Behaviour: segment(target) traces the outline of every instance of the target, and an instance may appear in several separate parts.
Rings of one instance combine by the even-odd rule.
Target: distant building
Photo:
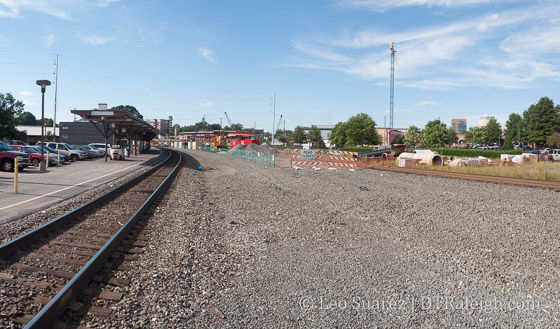
[[[103,126],[100,122],[78,121],[72,122],[59,122],[60,130],[59,142],[67,143],[75,145],[86,145],[90,143],[104,143],[105,139],[102,132],[103,130]],[[109,143],[113,144],[113,137],[112,130],[108,132],[109,136]]]
[[[394,141],[396,137],[400,136],[404,136],[408,130],[407,128],[393,128],[395,129],[387,128],[375,128],[377,132],[382,138],[381,145],[390,145]],[[324,142],[329,148],[330,142],[330,134],[335,125],[315,125],[321,131],[321,135]],[[303,127],[306,134],[310,131],[310,127]]]
[[[172,128],[173,127],[172,120],[172,116],[169,116],[168,119],[147,119],[146,122],[158,130],[160,134],[166,133],[171,134],[173,133]]]
[[[27,136],[26,142],[36,142],[41,140],[41,126],[34,126],[20,125],[16,127],[17,131],[26,132]],[[56,140],[59,135],[59,129],[57,126],[54,131],[52,126],[44,128],[44,132],[45,140]]]
[[[451,121],[451,125],[455,132],[459,134],[464,133],[467,131],[467,120],[465,119],[452,119]]]
[[[325,143],[326,144],[328,143],[330,135],[331,132],[334,127],[334,125],[314,125],[320,130],[322,139]],[[305,135],[306,134],[308,134],[311,128],[312,127],[303,127]]]
[[[488,122],[492,119],[495,119],[495,117],[487,114],[483,114],[485,115],[479,116],[479,121],[478,125],[475,126],[477,127],[483,127],[487,126]]]
[[[395,138],[400,137],[405,137],[403,136],[407,134],[408,128],[376,128],[377,133],[381,136],[382,140],[381,141],[381,145],[391,145],[395,139]]]

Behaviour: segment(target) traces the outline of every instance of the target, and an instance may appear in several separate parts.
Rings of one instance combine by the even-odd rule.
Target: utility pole
[[[54,86],[55,84],[54,101],[54,108],[53,127],[53,136],[56,137],[56,122],[57,102],[57,96],[58,76],[58,68],[59,58],[59,54],[56,54],[56,62],[55,77]]]
[[[384,119],[384,125],[385,129],[384,129],[385,131],[384,136],[385,134],[385,138],[384,138],[386,143],[383,144],[386,145],[388,144],[387,139],[388,141],[388,136],[387,121],[387,117],[385,114]]]
[[[393,122],[394,102],[394,72],[395,58],[396,50],[393,46],[393,45],[392,41],[390,44],[391,56],[391,67],[390,88],[390,128],[393,129]]]
[[[275,101],[275,92],[273,95],[273,117],[272,134],[271,145],[273,145],[275,133]]]

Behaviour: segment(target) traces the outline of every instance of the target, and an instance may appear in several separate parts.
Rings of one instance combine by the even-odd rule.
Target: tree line
[[[466,142],[471,144],[492,145],[501,146],[505,149],[509,149],[518,144],[534,144],[540,147],[545,146],[556,147],[560,146],[560,105],[555,106],[553,101],[547,97],[542,97],[538,103],[530,106],[522,115],[515,113],[510,114],[504,130],[494,118],[490,119],[485,127],[470,127],[465,134]],[[447,128],[439,119],[428,122],[423,130],[414,126],[410,126],[403,142],[409,145],[417,145],[421,143],[428,146],[440,147],[457,143],[457,137],[452,127]]]

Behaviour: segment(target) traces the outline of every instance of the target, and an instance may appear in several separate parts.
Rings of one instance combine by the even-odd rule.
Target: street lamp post
[[[45,91],[47,86],[51,85],[51,82],[48,80],[37,80],[36,83],[37,85],[41,86],[42,100],[42,109],[41,130],[41,142],[42,140],[41,149],[41,160],[39,170],[41,171],[45,171],[46,167],[44,161],[44,142],[45,144],[44,135],[44,97]]]

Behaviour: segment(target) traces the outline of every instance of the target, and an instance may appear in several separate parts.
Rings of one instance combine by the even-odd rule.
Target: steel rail
[[[136,223],[139,218],[144,214],[146,210],[161,193],[166,190],[169,185],[176,176],[183,162],[183,158],[180,153],[173,151],[179,156],[179,160],[172,171],[158,187],[142,205],[113,236],[103,246],[88,262],[40,311],[35,317],[28,322],[24,329],[29,329],[46,328],[67,309],[68,304],[77,297],[83,287],[87,285],[91,278],[102,266],[107,260],[111,254],[125,238]],[[163,162],[157,166],[163,165]],[[171,155],[166,160],[170,159]]]
[[[373,166],[368,169],[373,169],[397,172],[411,174],[427,175],[446,178],[459,179],[492,183],[522,186],[529,187],[551,189],[560,191],[560,181],[539,180],[539,179],[498,176],[484,174],[480,174],[456,172],[424,169],[411,168],[389,167]]]
[[[142,174],[124,183],[110,191],[89,202],[38,227],[0,246],[0,258],[6,258],[16,250],[28,245],[29,241],[33,241],[40,237],[45,235],[59,227],[71,221],[96,206],[101,204],[108,199],[118,194],[122,191],[140,181],[156,170],[168,160],[172,156],[168,153],[164,160],[149,170]],[[163,157],[165,153],[161,153],[159,157]]]

